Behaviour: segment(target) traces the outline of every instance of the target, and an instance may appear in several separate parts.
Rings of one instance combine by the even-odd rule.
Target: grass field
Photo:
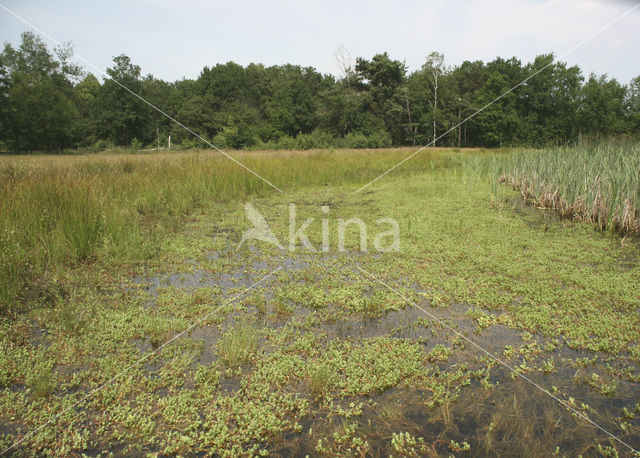
[[[5,156],[0,159],[0,449],[19,455],[208,454],[228,456],[269,454],[337,456],[632,456],[640,447],[640,242],[638,238],[638,146],[624,145],[614,151],[603,145],[588,150],[504,151],[428,149],[365,190],[355,191],[414,150],[233,152],[236,158],[283,190],[282,194],[223,157],[207,151],[168,154],[113,154],[61,156]],[[236,248],[249,223],[245,216],[246,201],[262,213],[279,239],[287,239],[289,204],[296,203],[298,228],[306,218],[315,218],[306,230],[311,244],[319,249],[328,230],[330,250],[311,252],[299,245],[291,252],[257,240]],[[361,218],[373,241],[380,218],[394,218],[400,226],[399,251],[361,253],[356,225],[346,231],[346,252],[336,250],[339,219]],[[508,370],[464,339],[477,343],[515,370]],[[615,440],[583,418],[587,417],[631,447]],[[532,386],[523,376],[547,389],[557,400]],[[194,329],[163,345],[194,322]]]

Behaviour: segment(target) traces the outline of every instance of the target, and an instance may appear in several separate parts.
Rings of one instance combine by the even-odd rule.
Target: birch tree
[[[432,109],[433,131],[433,142],[432,146],[436,147],[437,129],[437,120],[438,98],[438,85],[440,76],[445,71],[444,62],[444,54],[433,51],[428,55],[426,64],[423,66],[423,70],[429,73],[432,87],[433,98],[431,102]]]

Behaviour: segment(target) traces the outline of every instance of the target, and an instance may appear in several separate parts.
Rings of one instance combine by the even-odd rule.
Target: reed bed
[[[540,206],[553,209],[564,215],[595,224],[601,229],[625,235],[640,235],[640,144],[626,141],[609,141],[581,147],[563,147],[540,150],[521,150],[500,159],[493,158],[493,167],[500,182],[507,183]]]

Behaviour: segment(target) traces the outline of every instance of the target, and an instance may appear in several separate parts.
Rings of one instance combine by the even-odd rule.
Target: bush
[[[296,145],[297,149],[312,149],[334,147],[337,143],[337,139],[329,133],[319,130],[315,130],[309,134],[299,134],[296,138]]]
[[[373,133],[369,137],[369,147],[374,148],[386,148],[392,146],[392,141],[391,137],[389,133],[385,131],[381,131]]]
[[[181,148],[186,149],[196,149],[203,148],[205,147],[205,143],[195,137],[191,137],[186,139],[181,142]],[[215,142],[216,146],[219,146]]]
[[[385,131],[376,131],[368,135],[358,132],[351,132],[344,138],[344,146],[350,148],[383,148],[392,146],[391,136]]]
[[[143,145],[141,141],[140,141],[136,138],[135,138],[131,141],[130,146],[131,148],[135,150],[138,150],[143,148]]]
[[[268,141],[259,142],[251,149],[261,150],[259,149],[271,150],[275,150],[288,149],[292,150],[298,148],[296,138],[284,135],[276,139],[272,139]]]
[[[108,141],[109,140],[99,139],[101,140],[97,140],[92,147],[96,150],[104,150],[110,148],[114,146],[112,142]]]
[[[368,147],[368,141],[366,136],[361,133],[351,132],[346,135],[344,139],[344,143],[345,147],[352,148],[364,148]]]

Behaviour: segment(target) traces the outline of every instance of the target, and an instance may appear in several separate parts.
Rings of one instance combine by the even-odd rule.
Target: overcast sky
[[[232,60],[243,65],[256,61],[268,65],[290,63],[314,67],[324,73],[339,73],[334,55],[339,46],[351,50],[353,56],[369,57],[386,50],[392,58],[406,61],[410,70],[420,68],[429,52],[436,50],[445,54],[446,64],[453,65],[469,60],[516,56],[526,63],[538,54],[552,52],[561,54],[639,2],[635,0],[442,0],[351,1],[347,0],[289,1],[126,0],[93,2],[85,0],[0,0],[1,4],[11,9],[56,39],[62,41],[71,41],[78,54],[102,69],[111,66],[113,56],[125,53],[147,73],[166,80],[197,77],[203,67]],[[570,64],[578,64],[585,72],[607,73],[625,83],[640,73],[640,7],[617,23],[562,59]],[[17,44],[21,33],[30,28],[0,8],[0,41]]]

